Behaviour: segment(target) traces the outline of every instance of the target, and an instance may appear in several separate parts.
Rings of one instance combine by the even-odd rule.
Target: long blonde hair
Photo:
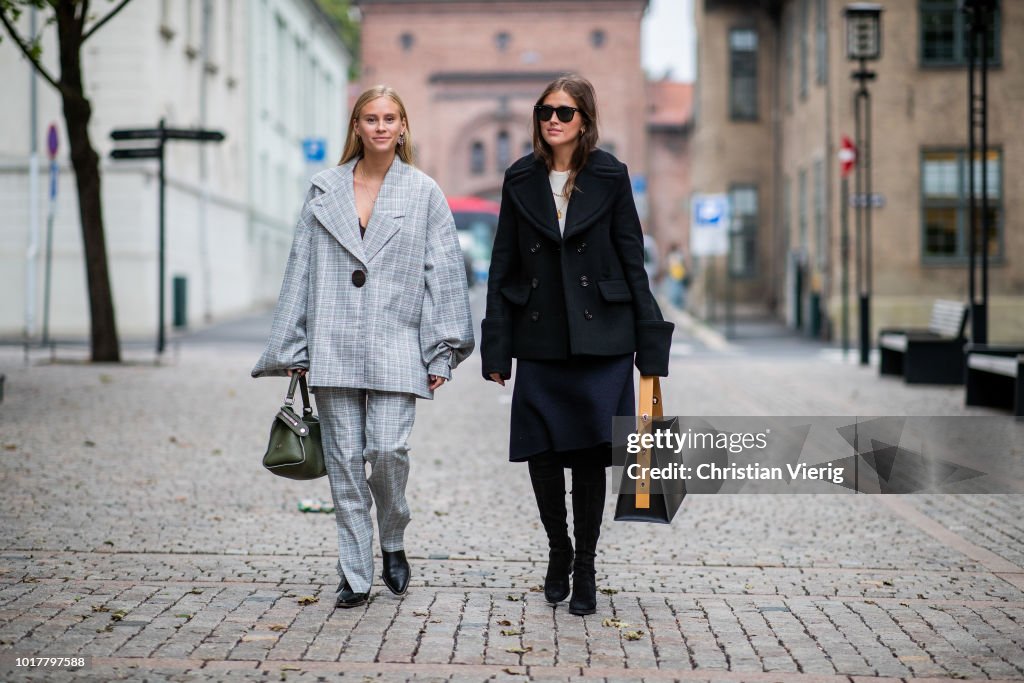
[[[346,140],[343,152],[338,165],[342,165],[354,158],[364,156],[364,146],[362,140],[355,133],[355,127],[362,110],[368,103],[380,97],[389,97],[398,107],[401,120],[405,123],[404,144],[396,145],[396,155],[404,162],[413,165],[413,157],[411,131],[404,103],[394,89],[385,85],[378,85],[365,90],[355,101],[350,118]]]

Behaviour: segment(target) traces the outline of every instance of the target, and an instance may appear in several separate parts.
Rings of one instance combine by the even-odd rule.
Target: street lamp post
[[[988,150],[987,115],[988,30],[995,8],[995,0],[960,0],[960,7],[966,16],[968,27],[967,61],[968,65],[968,150],[969,236],[969,297],[972,342],[979,344],[987,343],[988,266],[990,217],[988,210]],[[975,163],[980,164],[980,212],[978,205],[979,195],[975,181]],[[980,252],[980,301],[977,292],[979,248]]]
[[[872,290],[872,253],[871,230],[872,194],[871,179],[871,101],[867,83],[875,78],[877,74],[867,69],[867,61],[877,61],[881,55],[881,20],[882,6],[875,3],[858,2],[847,5],[845,9],[847,59],[858,63],[858,69],[850,75],[858,84],[854,99],[856,148],[859,154],[855,178],[856,235],[855,240],[856,285],[859,297],[860,364],[868,365],[871,342],[870,333],[870,301]]]

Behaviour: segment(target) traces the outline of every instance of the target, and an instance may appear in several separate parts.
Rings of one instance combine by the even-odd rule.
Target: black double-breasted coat
[[[636,352],[635,366],[644,375],[667,376],[673,324],[665,321],[652,294],[644,265],[643,237],[626,166],[609,153],[595,149],[575,180],[575,189],[568,202],[564,234],[560,234],[556,210],[545,163],[531,154],[518,160],[506,171],[497,231],[489,271],[486,316],[482,323],[481,350],[483,376],[497,371],[504,379],[511,376],[512,358],[535,360],[558,360],[580,355],[609,356]]]

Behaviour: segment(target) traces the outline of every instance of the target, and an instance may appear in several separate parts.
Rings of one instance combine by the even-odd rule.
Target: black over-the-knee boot
[[[549,548],[549,561],[544,584],[544,592],[546,600],[551,603],[557,603],[568,597],[570,591],[569,574],[573,561],[573,547],[568,533],[565,494],[565,477],[562,465],[549,452],[532,458],[528,462],[531,481],[537,502],[540,518],[548,538]]]
[[[576,552],[573,570],[573,588],[568,611],[575,615],[588,615],[596,612],[596,590],[595,563],[597,542],[599,537],[606,492],[605,469],[600,463],[573,466],[572,471],[572,502],[574,517],[574,534],[576,546]]]

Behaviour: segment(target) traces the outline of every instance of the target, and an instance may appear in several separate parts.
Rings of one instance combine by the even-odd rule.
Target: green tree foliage
[[[318,4],[334,22],[337,32],[349,50],[352,56],[352,60],[349,71],[349,79],[353,81],[358,80],[360,68],[359,62],[360,44],[360,25],[355,18],[351,0],[317,0]]]

